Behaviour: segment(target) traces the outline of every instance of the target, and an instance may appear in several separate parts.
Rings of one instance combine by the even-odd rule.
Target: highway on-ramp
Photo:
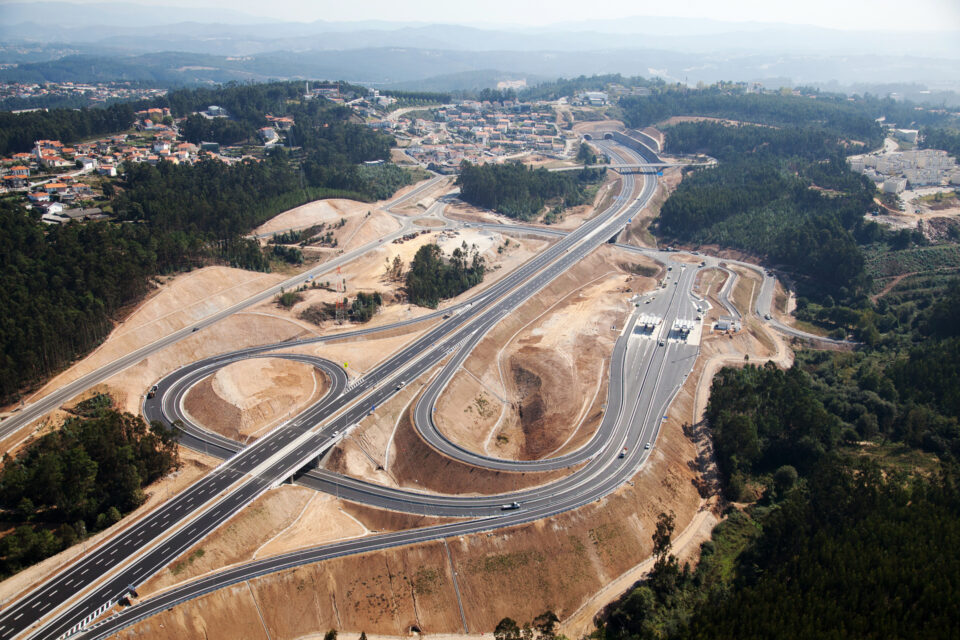
[[[632,173],[623,177],[623,191],[611,207],[509,274],[350,386],[339,367],[319,358],[281,352],[293,343],[257,347],[221,355],[182,368],[158,382],[157,397],[143,407],[148,418],[182,420],[182,397],[193,384],[233,361],[250,357],[286,357],[304,360],[325,371],[332,381],[331,391],[321,400],[243,450],[224,437],[212,443],[227,459],[218,469],[0,613],[0,639],[16,636],[43,618],[34,637],[55,638],[77,630],[222,523],[270,487],[292,475],[339,440],[368,413],[393,396],[405,381],[415,380],[445,362],[416,405],[414,425],[432,447],[465,463],[508,471],[572,468],[568,475],[546,485],[495,496],[437,496],[381,487],[317,470],[299,480],[327,491],[334,487],[342,497],[390,509],[470,518],[461,522],[364,538],[300,551],[222,571],[134,606],[85,634],[90,637],[105,637],[118,629],[173,604],[250,577],[332,557],[527,522],[581,506],[606,495],[628,480],[649,455],[666,409],[694,364],[699,349],[674,327],[675,320],[691,321],[696,311],[690,293],[697,268],[661,258],[675,267],[668,290],[653,304],[643,306],[644,314],[659,314],[660,324],[652,332],[638,332],[639,307],[622,329],[611,362],[608,409],[596,434],[586,445],[567,455],[527,463],[480,456],[445,439],[432,422],[432,407],[445,385],[477,343],[507,315],[619,230],[648,203],[656,180],[646,175],[636,190]],[[211,444],[210,433],[188,424],[184,437],[195,439],[185,444]],[[637,155],[606,142],[611,154]],[[298,344],[340,337],[305,339]]]
[[[151,514],[130,527],[23,598],[12,604],[0,616],[0,639],[18,635],[51,612],[57,613],[37,629],[37,637],[60,637],[124,595],[130,586],[140,583],[261,494],[333,444],[370,409],[392,396],[399,375],[413,378],[429,370],[476,335],[484,333],[519,304],[547,284],[625,224],[628,217],[644,205],[652,193],[652,181],[645,177],[642,197],[634,200],[632,179],[623,181],[631,199],[616,202],[613,206],[490,287],[472,307],[432,329],[364,377],[360,382],[327,405],[315,405],[226,461],[223,465]],[[332,413],[338,416],[318,431],[312,431],[313,426],[324,422]]]

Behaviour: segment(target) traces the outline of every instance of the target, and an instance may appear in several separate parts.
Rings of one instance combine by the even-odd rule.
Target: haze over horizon
[[[681,0],[668,4],[647,1],[609,0],[599,8],[575,2],[555,2],[546,7],[540,2],[525,0],[489,0],[482,4],[443,2],[439,0],[410,0],[401,4],[391,0],[370,0],[364,3],[311,2],[307,0],[276,0],[267,6],[256,0],[206,0],[188,3],[160,0],[145,0],[127,5],[220,10],[243,14],[265,21],[311,22],[318,21],[369,21],[465,24],[486,27],[577,27],[576,23],[645,17],[714,20],[724,22],[776,23],[854,31],[877,30],[897,32],[912,31],[951,31],[960,29],[960,3],[950,0],[915,0],[909,12],[904,11],[902,3],[891,0],[851,0],[839,3],[828,0],[810,0],[804,3],[802,12],[797,12],[795,4],[773,3],[762,0],[742,0],[720,3],[709,0]],[[97,0],[68,0],[74,4],[98,4]],[[3,0],[0,4],[0,15],[4,6],[23,3]]]

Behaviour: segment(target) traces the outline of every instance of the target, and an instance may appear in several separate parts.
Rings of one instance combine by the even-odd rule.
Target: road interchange
[[[8,608],[0,617],[0,638],[16,637],[52,610],[58,613],[37,629],[36,637],[60,637],[123,595],[131,585],[138,583],[170,562],[179,552],[211,531],[266,490],[334,443],[346,428],[358,422],[368,410],[392,396],[397,376],[416,377],[471,340],[476,340],[525,299],[537,292],[623,225],[631,214],[641,208],[652,193],[653,180],[644,179],[641,199],[615,202],[609,209],[492,286],[465,312],[435,327],[395,355],[334,401],[338,408],[318,404],[245,449],[152,514],[139,521]],[[338,416],[315,433],[309,427],[324,421],[339,410]],[[171,521],[183,524],[172,535],[165,535]],[[633,178],[624,182],[633,198]],[[83,596],[72,597],[81,589]]]
[[[650,453],[641,445],[654,442],[665,410],[692,367],[699,349],[673,337],[669,329],[674,319],[691,319],[696,305],[689,294],[697,268],[671,261],[666,252],[654,252],[678,269],[672,292],[644,311],[663,313],[663,327],[656,338],[635,337],[636,311],[615,346],[607,413],[592,440],[578,450],[559,458],[522,462],[478,456],[445,439],[432,422],[431,407],[452,375],[474,347],[501,319],[616,232],[646,205],[657,181],[641,173],[642,184],[636,192],[632,173],[624,177],[624,192],[609,208],[458,309],[462,311],[429,330],[349,388],[338,366],[320,359],[308,360],[331,376],[331,392],[313,406],[245,449],[225,438],[213,443],[209,433],[191,425],[184,435],[186,445],[218,446],[229,459],[204,479],[7,609],[0,618],[0,638],[12,637],[28,629],[28,624],[17,625],[26,611],[41,617],[48,611],[64,609],[35,632],[34,637],[57,638],[70,631],[167,564],[262,493],[337,442],[373,408],[394,396],[399,381],[415,379],[448,361],[420,397],[415,409],[415,426],[431,446],[466,463],[506,471],[578,468],[554,483],[514,493],[482,497],[432,496],[374,485],[317,470],[300,479],[302,483],[327,491],[334,486],[341,497],[400,511],[471,518],[465,522],[377,536],[310,549],[232,568],[135,606],[84,636],[102,637],[166,607],[236,581],[327,558],[528,522],[581,506],[612,492],[634,474]],[[221,366],[248,357],[298,357],[288,353],[271,353],[295,343],[283,343],[238,351],[184,367],[157,384],[159,402],[143,406],[146,416],[178,419],[180,400],[192,384]],[[73,603],[68,596],[77,584],[90,587],[100,575],[106,579]],[[297,345],[342,338],[342,334],[298,341]],[[503,504],[520,502],[520,509],[503,511]],[[633,152],[615,149],[611,142],[606,144],[612,154]],[[638,368],[638,381],[627,374],[632,366]],[[168,536],[172,521],[182,525]]]

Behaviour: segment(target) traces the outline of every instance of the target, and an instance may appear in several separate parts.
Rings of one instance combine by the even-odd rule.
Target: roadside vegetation
[[[61,429],[48,433],[25,448],[15,458],[5,457],[0,477],[0,509],[7,528],[13,529],[0,540],[0,576],[6,577],[60,551],[113,524],[144,502],[146,487],[179,465],[175,433],[157,423],[148,426],[140,417],[115,411],[109,396],[100,395],[78,404]]]
[[[439,246],[435,244],[427,244],[420,247],[411,262],[405,278],[405,286],[406,294],[411,302],[420,306],[436,308],[441,300],[454,297],[482,282],[485,271],[485,262],[474,245],[472,251],[464,242],[461,247],[454,248],[449,258],[444,257]]]
[[[495,211],[509,217],[525,221],[533,220],[545,213],[545,208],[550,206],[556,216],[568,207],[588,203],[595,193],[590,187],[602,181],[605,173],[603,169],[585,169],[573,172],[551,172],[543,168],[533,169],[519,163],[473,165],[465,161],[461,166],[457,184],[461,189],[460,197],[470,204]]]
[[[960,483],[960,279],[956,279],[940,302],[929,305],[902,327],[889,329],[875,345],[854,352],[800,351],[794,367],[784,372],[771,365],[723,369],[713,382],[706,418],[713,434],[724,499],[744,506],[727,506],[726,516],[703,545],[697,567],[681,566],[663,542],[662,529],[673,531],[672,517],[664,513],[654,536],[656,563],[651,574],[606,609],[595,639],[770,637],[781,638],[826,637],[840,629],[850,637],[949,638],[957,622],[948,603],[960,596]],[[906,351],[892,348],[903,340],[919,345]]]
[[[344,298],[342,302],[346,319],[353,323],[364,323],[369,322],[383,304],[383,299],[379,292],[368,293],[358,292],[354,299]],[[337,316],[335,303],[320,303],[309,307],[299,314],[300,319],[319,325],[329,321],[335,320]]]

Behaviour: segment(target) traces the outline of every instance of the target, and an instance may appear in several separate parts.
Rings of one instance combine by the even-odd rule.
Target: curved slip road
[[[442,323],[387,360],[329,406],[311,409],[280,427],[225,462],[218,469],[163,506],[159,511],[144,518],[10,607],[0,615],[0,639],[18,635],[52,611],[58,613],[39,627],[36,637],[59,637],[122,596],[129,586],[143,581],[271,486],[276,484],[334,443],[369,410],[396,393],[394,386],[402,376],[414,379],[466,344],[473,334],[485,332],[530,295],[534,294],[619,228],[645,202],[631,199],[623,197],[605,212],[494,284],[458,316]],[[319,431],[310,428],[333,414],[338,415]],[[650,181],[645,179],[645,198],[652,191]],[[79,588],[84,595],[72,598]],[[631,180],[625,182],[632,193]]]
[[[650,453],[640,445],[655,441],[662,415],[694,363],[698,349],[675,338],[669,330],[674,319],[690,320],[695,306],[689,294],[697,268],[677,263],[671,294],[662,296],[664,325],[657,335],[665,341],[662,347],[657,339],[635,338],[640,344],[630,345],[636,314],[618,343],[623,355],[611,361],[611,376],[620,375],[620,386],[611,381],[607,416],[596,437],[572,456],[534,462],[545,464],[543,468],[558,468],[583,461],[582,467],[561,480],[542,487],[500,496],[460,498],[453,496],[434,496],[388,489],[335,477],[331,479],[343,498],[351,485],[364,494],[359,501],[394,509],[442,515],[475,516],[474,520],[327,545],[239,566],[190,583],[131,608],[85,635],[91,637],[102,637],[176,603],[251,577],[337,556],[517,524],[568,510],[602,497],[630,478]],[[470,349],[514,306],[510,295],[492,308],[491,312],[507,302],[500,312],[484,314],[478,322],[462,328],[444,343],[443,354],[457,354],[443,371],[455,371]],[[415,415],[418,429],[428,435],[432,430],[419,408],[432,406],[421,398]],[[485,467],[516,463],[481,456],[467,462]],[[373,393],[382,400],[388,398],[401,374]],[[631,348],[637,363],[637,379],[632,382],[628,372]],[[514,499],[522,504],[520,510],[502,511],[501,504]],[[441,376],[431,384],[434,400],[446,382]],[[319,487],[329,490],[331,478],[320,474],[315,478]],[[447,454],[459,459],[470,453],[458,448]],[[426,371],[429,367],[415,367],[408,380]],[[644,306],[647,313],[661,311],[658,307]],[[618,455],[624,445],[628,450],[622,459]],[[669,260],[662,252],[653,252]]]
[[[248,307],[253,306],[278,294],[283,290],[301,285],[315,277],[329,273],[387,242],[404,235],[417,228],[411,218],[404,218],[401,229],[319,265],[232,306],[142,347],[48,394],[42,398],[25,406],[0,422],[0,439],[5,439],[89,388],[104,381],[147,357],[192,334],[195,330],[207,327]],[[385,207],[388,212],[433,189],[444,177],[438,175]],[[2,624],[0,624],[0,638],[4,637]]]

